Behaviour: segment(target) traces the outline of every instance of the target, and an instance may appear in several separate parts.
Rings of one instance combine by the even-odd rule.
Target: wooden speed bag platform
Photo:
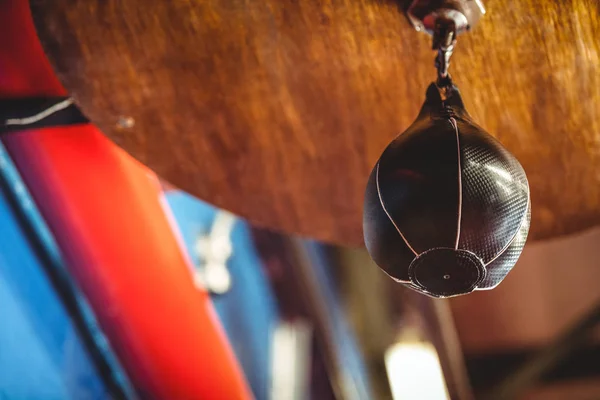
[[[361,222],[363,195],[369,173],[385,146],[415,119],[433,73],[430,37],[416,34],[402,14],[402,1],[346,0],[331,2],[265,0],[261,1],[212,0],[208,1],[110,0],[35,0],[30,3],[40,40],[59,78],[85,113],[111,139],[171,183],[211,203],[241,215],[256,224],[346,245],[362,245]],[[575,232],[600,222],[600,77],[596,71],[600,61],[600,12],[597,0],[510,2],[506,0],[492,0],[484,2],[488,12],[471,34],[461,38],[455,52],[452,74],[473,117],[519,159],[529,178],[533,211],[530,238],[537,239]]]

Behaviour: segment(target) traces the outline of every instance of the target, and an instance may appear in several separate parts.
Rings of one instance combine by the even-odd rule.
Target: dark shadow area
[[[414,0],[374,0],[377,2],[385,4],[392,4],[396,5],[399,11],[403,13],[405,13],[412,2]]]
[[[480,356],[466,356],[466,364],[473,387],[476,391],[484,391],[522,366],[536,354],[536,349],[517,352],[510,352]],[[575,351],[541,377],[540,381],[544,383],[553,383],[578,379],[593,378],[600,376],[600,345],[594,345]]]

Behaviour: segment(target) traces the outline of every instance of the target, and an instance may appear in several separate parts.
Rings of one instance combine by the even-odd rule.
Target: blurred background
[[[417,35],[401,13],[408,1],[302,1],[121,2],[0,0],[0,377],[0,399],[424,400],[458,399],[600,400],[600,257],[598,147],[598,65],[600,21],[597,1],[489,2],[489,15],[457,51],[456,74],[473,117],[493,131],[522,162],[532,184],[532,236],[515,268],[497,288],[450,299],[432,299],[409,290],[390,279],[371,260],[363,247],[360,221],[365,179],[380,153],[398,131],[412,122],[434,73],[429,38]]]
[[[168,370],[195,350],[177,343],[182,332],[164,331],[164,323],[193,331],[192,321],[197,318],[223,332],[220,340],[206,336],[198,351],[208,369],[196,372],[201,380],[221,355],[207,353],[206,347],[221,346],[233,350],[229,367],[243,380],[241,393],[223,395],[222,387],[192,388],[199,398],[328,399],[600,399],[599,296],[597,288],[600,231],[592,230],[571,236],[528,244],[516,267],[498,288],[451,299],[432,299],[401,287],[374,265],[364,249],[334,246],[257,228],[230,213],[214,207],[161,181],[88,125],[34,130],[5,137],[0,159],[1,185],[0,212],[2,235],[0,265],[0,392],[6,399],[49,398],[163,397],[159,393],[176,393],[189,379],[159,375],[167,387],[154,387],[136,371],[148,351],[173,352],[171,358],[158,355]],[[134,295],[149,299],[177,297],[182,288],[206,295],[207,303],[191,302],[166,314],[166,304],[139,304],[133,312],[129,305]],[[147,329],[158,329],[153,338],[141,338],[144,345],[157,347],[124,352],[122,334],[137,342]],[[167,249],[172,241],[184,258],[164,260],[155,244]],[[112,292],[95,294],[102,274],[111,275]],[[169,275],[177,268],[190,286],[170,282]],[[165,223],[151,239],[137,229],[156,228],[160,221]],[[149,326],[129,312],[143,313],[157,322]],[[46,161],[23,156],[40,153],[43,146]],[[119,288],[131,273],[131,287]],[[84,208],[93,213],[80,220]],[[94,236],[100,230],[108,230],[108,235]],[[77,239],[72,235],[88,236],[89,241]],[[86,200],[76,198],[84,193],[91,195]],[[142,210],[132,217],[132,206]],[[107,319],[105,307],[113,309]],[[143,280],[153,273],[156,280]]]

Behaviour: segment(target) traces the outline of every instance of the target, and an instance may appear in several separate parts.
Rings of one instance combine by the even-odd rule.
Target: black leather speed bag
[[[373,260],[391,277],[417,291],[436,297],[450,297],[493,288],[501,282],[517,262],[526,240],[530,222],[530,198],[527,177],[520,163],[495,139],[474,123],[465,109],[458,89],[453,84],[443,89],[445,100],[436,84],[431,84],[427,91],[426,100],[415,122],[386,148],[371,173],[366,191],[363,223],[365,244]]]

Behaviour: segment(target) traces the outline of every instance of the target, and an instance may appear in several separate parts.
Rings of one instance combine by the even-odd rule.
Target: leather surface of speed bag
[[[366,191],[363,223],[365,244],[373,260],[392,278],[422,293],[435,297],[450,297],[493,288],[501,282],[516,263],[524,246],[529,229],[531,209],[527,177],[519,162],[495,139],[474,123],[465,109],[458,89],[453,84],[440,90],[434,83],[427,89],[426,100],[415,122],[386,148],[371,173]]]

